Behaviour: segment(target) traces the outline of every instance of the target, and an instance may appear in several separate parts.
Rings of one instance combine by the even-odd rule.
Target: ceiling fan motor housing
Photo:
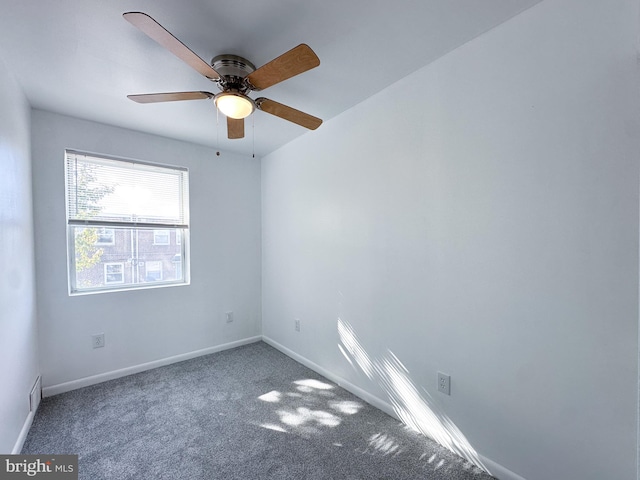
[[[211,64],[215,71],[219,73],[222,78],[217,82],[222,91],[233,90],[246,95],[251,89],[244,79],[244,78],[257,69],[251,62],[244,58],[236,55],[227,54],[217,56],[212,59]]]

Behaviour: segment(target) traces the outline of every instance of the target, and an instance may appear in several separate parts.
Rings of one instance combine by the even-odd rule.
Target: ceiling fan
[[[213,99],[217,107],[227,118],[228,139],[244,138],[244,119],[258,109],[309,129],[314,130],[322,124],[321,119],[264,97],[253,99],[247,95],[252,91],[260,91],[318,66],[321,61],[308,45],[302,43],[257,69],[250,61],[237,55],[225,54],[214,57],[209,65],[150,16],[141,12],[128,12],[123,14],[124,18],[144,33],[211,81],[215,82],[221,91],[216,94],[204,91],[195,91],[128,95],[129,99],[139,103],[149,103],[204,99]]]

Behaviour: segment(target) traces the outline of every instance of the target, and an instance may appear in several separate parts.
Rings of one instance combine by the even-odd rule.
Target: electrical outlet
[[[300,321],[299,319],[295,319],[295,324],[294,322],[296,332],[300,332]]]
[[[234,321],[233,312],[231,311],[227,312],[226,313],[226,323],[231,323]]]
[[[450,376],[446,374],[439,372],[438,373],[438,391],[439,391],[444,394],[449,395],[450,395]]]
[[[100,348],[105,346],[105,340],[104,333],[100,333],[92,336],[92,345],[94,349],[96,348]]]

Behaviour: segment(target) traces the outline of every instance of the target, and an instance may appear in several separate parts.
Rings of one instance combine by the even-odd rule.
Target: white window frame
[[[184,167],[156,164],[131,159],[65,149],[65,167],[67,218],[68,276],[69,295],[80,295],[116,291],[186,285],[190,285],[189,230],[189,178],[188,169]],[[118,229],[155,230],[167,232],[168,243],[155,243],[156,238],[154,234],[154,243],[158,245],[171,245],[171,232],[185,232],[182,236],[185,240],[179,244],[178,254],[181,258],[181,278],[148,282],[139,274],[135,266],[141,259],[127,263],[116,261],[102,263],[103,267],[103,285],[87,287],[77,285],[76,256],[76,233],[77,228],[101,228],[114,231],[112,244],[96,242],[96,247],[114,245]],[[79,190],[78,169],[82,165],[97,165],[98,170],[104,167],[122,169],[125,175],[145,175],[146,171],[151,175],[174,175],[179,190],[173,190],[172,197],[178,202],[161,219],[153,212],[146,218],[133,216],[123,221],[124,216],[108,217],[108,210],[101,216],[102,209],[96,214],[94,208],[86,209],[86,194]],[[122,273],[121,281],[107,281],[106,265],[119,265]],[[129,268],[132,268],[132,279],[125,275]],[[161,269],[160,273],[163,279],[165,274]]]
[[[124,284],[124,263],[120,262],[113,262],[109,263],[104,263],[104,285]],[[120,271],[119,273],[121,277],[119,281],[108,281],[108,275],[113,275],[113,272],[108,272],[108,268],[114,266],[120,266]]]

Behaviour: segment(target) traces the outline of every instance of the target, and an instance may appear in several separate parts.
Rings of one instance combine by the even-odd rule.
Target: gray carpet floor
[[[79,478],[85,480],[118,479],[222,480],[279,479],[293,480],[378,479],[489,480],[493,477],[421,435],[407,429],[396,420],[262,342],[193,359],[47,398],[42,401],[21,454],[79,454]]]

